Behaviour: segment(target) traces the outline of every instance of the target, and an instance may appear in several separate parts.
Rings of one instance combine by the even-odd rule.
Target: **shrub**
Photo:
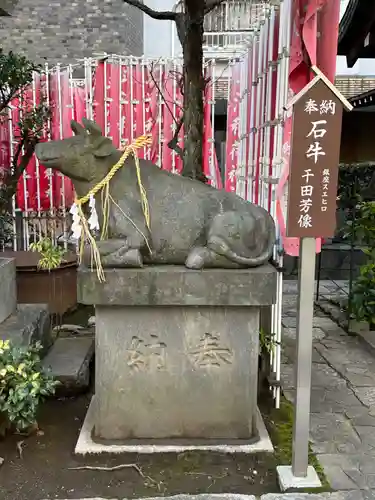
[[[37,242],[31,244],[30,247],[31,251],[40,253],[41,257],[38,263],[38,268],[50,271],[59,267],[63,261],[63,257],[66,251],[61,247],[57,245],[54,245],[50,238],[45,237],[47,238],[43,238]]]
[[[13,427],[18,431],[24,431],[37,424],[37,413],[41,402],[48,396],[53,394],[58,383],[49,376],[42,367],[39,353],[41,349],[40,343],[30,347],[26,347],[12,346],[9,341],[4,341],[0,340],[0,414],[5,422],[5,428]]]
[[[360,274],[354,282],[352,287],[349,308],[351,315],[358,321],[368,322],[373,330],[375,323],[375,202],[362,202],[357,204],[356,209],[356,217],[355,221],[347,221],[347,234],[363,245],[362,251],[367,257],[367,262],[360,267]]]

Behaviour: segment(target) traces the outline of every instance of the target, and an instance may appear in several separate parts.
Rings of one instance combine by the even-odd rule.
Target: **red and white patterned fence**
[[[151,160],[167,170],[177,173],[181,172],[182,161],[179,155],[168,147],[175,133],[181,115],[182,99],[180,80],[182,73],[182,62],[173,58],[156,61],[131,57],[109,56],[104,60],[86,59],[82,63],[63,68],[59,66],[46,69],[41,75],[35,74],[32,86],[22,95],[22,106],[18,98],[11,103],[9,114],[0,121],[0,171],[4,175],[10,167],[17,142],[19,115],[28,108],[38,105],[43,97],[52,113],[44,139],[54,140],[71,136],[70,120],[80,121],[85,116],[96,120],[105,134],[111,138],[117,147],[122,147],[143,133],[151,133],[153,138],[152,146],[140,152],[140,156]],[[67,237],[66,213],[73,201],[74,195],[71,181],[60,174],[45,168],[33,157],[18,184],[17,191],[13,205],[15,222],[18,214],[22,224],[22,239],[14,233],[13,249],[27,249],[31,240],[41,232],[50,232],[54,238],[59,233]],[[211,185],[221,189],[221,179],[214,146],[214,133],[211,118],[214,114],[213,85],[213,63],[205,62],[205,73],[209,82],[206,87],[204,118],[204,171]],[[178,145],[183,147],[183,126],[178,135]],[[84,73],[84,78],[75,78],[76,73]]]

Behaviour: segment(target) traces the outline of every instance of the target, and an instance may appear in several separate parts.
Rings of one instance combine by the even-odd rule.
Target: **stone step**
[[[13,345],[19,345],[28,346],[37,342],[41,342],[45,352],[49,349],[53,341],[52,336],[51,323],[48,305],[44,304],[19,304],[15,312],[2,322],[0,324],[0,340],[10,340]]]
[[[90,382],[90,363],[94,354],[94,339],[89,337],[62,337],[58,338],[44,359],[43,364],[45,368],[50,370],[55,379],[59,380],[61,384],[58,388],[57,395],[62,396],[67,396],[83,392],[88,389]]]

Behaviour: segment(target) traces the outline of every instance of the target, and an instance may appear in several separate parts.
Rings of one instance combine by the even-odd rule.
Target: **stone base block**
[[[252,417],[255,410],[257,387],[259,314],[257,308],[235,307],[231,308],[191,307],[114,307],[96,306],[96,376],[95,393],[98,399],[96,414],[95,436],[105,439],[174,439],[178,438],[203,439],[250,439],[253,435]]]
[[[0,324],[0,340],[10,340],[13,345],[21,346],[29,346],[37,342],[41,343],[43,348],[42,355],[46,353],[53,341],[52,336],[50,315],[46,304],[19,304],[15,312]]]
[[[89,337],[74,338],[76,337],[64,338],[62,337],[57,339],[43,361],[43,366],[50,371],[54,378],[60,382],[56,392],[57,396],[69,396],[83,392],[89,388],[90,382],[90,363],[94,354],[94,340]]]
[[[96,400],[94,436],[102,440],[188,440],[201,443],[205,440],[246,441],[256,437],[254,419],[256,407],[259,342],[259,317],[261,307],[274,303],[276,287],[276,271],[270,266],[244,270],[216,270],[191,271],[181,267],[165,266],[140,269],[117,269],[106,272],[106,283],[98,283],[95,273],[80,269],[78,279],[78,293],[80,302],[94,304],[96,312],[96,375],[95,390]]]
[[[308,466],[307,475],[306,477],[297,477],[293,475],[292,468],[291,466],[277,466],[277,473],[279,485],[282,492],[288,491],[288,490],[321,488],[322,485],[318,475],[313,466]]]
[[[242,444],[220,444],[214,443],[202,445],[184,444],[145,443],[135,442],[126,442],[122,443],[114,442],[99,442],[93,439],[93,432],[95,421],[96,398],[93,396],[80,432],[79,437],[74,452],[77,455],[114,454],[133,453],[142,454],[165,453],[179,453],[197,451],[205,452],[234,453],[244,453],[248,454],[259,453],[273,453],[274,449],[259,409],[257,409],[255,420],[256,433],[258,438],[254,443],[249,442]]]

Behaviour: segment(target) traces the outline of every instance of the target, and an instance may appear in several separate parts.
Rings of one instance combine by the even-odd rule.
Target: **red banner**
[[[239,138],[240,114],[239,104],[240,98],[240,76],[241,70],[240,63],[236,63],[232,67],[229,94],[227,122],[227,135],[226,150],[225,173],[225,190],[231,192],[236,192],[237,179],[238,175],[238,160]]]
[[[168,146],[173,137],[182,114],[183,104],[183,97],[180,84],[182,69],[172,64],[160,64],[150,67],[137,61],[122,63],[100,62],[95,69],[92,89],[73,79],[68,71],[51,71],[47,78],[43,75],[34,77],[33,85],[24,92],[22,100],[16,99],[11,103],[9,115],[0,118],[0,183],[9,169],[20,137],[19,122],[23,116],[41,103],[42,94],[51,111],[51,117],[41,140],[58,140],[72,136],[70,121],[74,119],[79,122],[86,116],[92,99],[92,111],[94,119],[100,126],[104,134],[111,138],[116,146],[122,148],[140,135],[151,133],[153,138],[152,146],[140,150],[140,157],[151,160],[169,171],[180,173],[182,169],[182,157]],[[74,200],[73,186],[69,179],[40,165],[34,155],[17,186],[16,201],[17,207],[25,212],[39,212],[69,208]],[[220,174],[215,153],[211,120],[212,100],[212,87],[208,87],[204,111],[204,171],[213,186],[221,187]],[[176,145],[183,149],[183,127],[180,128]]]

